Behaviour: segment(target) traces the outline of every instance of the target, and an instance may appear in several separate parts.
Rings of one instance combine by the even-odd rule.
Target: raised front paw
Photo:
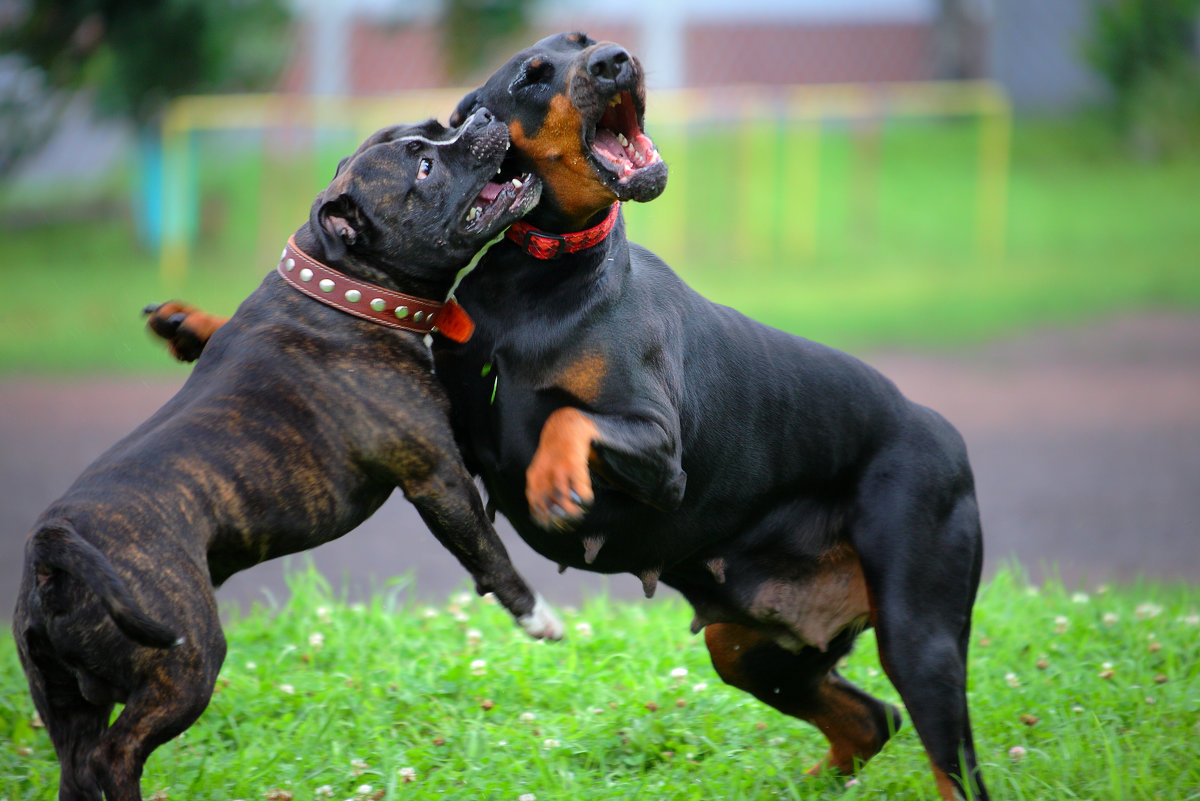
[[[593,442],[597,433],[595,425],[585,414],[572,407],[564,407],[553,412],[544,424],[537,449],[526,473],[526,494],[531,516],[538,525],[548,529],[569,529],[582,520],[594,499],[589,463]]]
[[[171,355],[180,361],[189,362],[196,360],[213,334],[228,318],[218,317],[179,301],[172,300],[161,304],[149,304],[142,311],[147,317],[147,327],[153,334],[166,341]]]

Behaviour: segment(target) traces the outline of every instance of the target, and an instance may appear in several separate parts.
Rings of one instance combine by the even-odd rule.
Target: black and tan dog
[[[550,37],[519,53],[459,105],[451,124],[485,106],[508,123],[513,146],[501,176],[529,171],[544,180],[541,203],[462,280],[456,295],[477,322],[476,335],[466,344],[439,341],[433,349],[468,467],[482,477],[492,502],[537,551],[567,567],[638,574],[649,596],[659,580],[680,590],[692,604],[719,676],[783,712],[814,723],[830,741],[829,753],[812,769],[851,772],[880,750],[901,721],[900,712],[848,683],[835,669],[863,628],[875,626],[882,665],[898,690],[930,757],[941,797],[986,799],[969,723],[965,683],[971,612],[982,569],[982,541],[972,475],[961,436],[941,416],[904,398],[890,381],[854,357],[767,327],[698,296],[653,254],[627,240],[618,201],[654,199],[665,188],[666,168],[643,128],[644,86],[640,65],[625,49],[575,33]]]
[[[534,637],[560,637],[563,626],[513,569],[458,454],[425,337],[431,330],[465,336],[470,323],[445,298],[457,273],[482,245],[536,203],[540,184],[531,178],[520,186],[492,182],[509,143],[506,127],[481,109],[455,131],[431,123],[382,129],[341,165],[272,273],[213,338],[183,389],[143,425],[97,460],[41,517],[27,543],[25,569],[14,619],[14,632],[33,697],[61,762],[60,800],[140,800],[139,777],[151,751],[189,726],[208,704],[226,649],[212,589],[232,574],[271,558],[307,549],[343,535],[378,509],[398,486],[437,536],[471,573],[480,592],[491,591]],[[126,705],[110,728],[113,703]],[[166,324],[174,306],[157,315]]]

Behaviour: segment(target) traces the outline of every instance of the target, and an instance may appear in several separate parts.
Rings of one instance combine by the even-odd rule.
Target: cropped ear
[[[451,128],[457,128],[468,118],[478,105],[478,90],[476,89],[468,93],[459,103],[449,119],[449,124]]]
[[[355,245],[361,237],[367,224],[366,219],[357,203],[350,194],[343,193],[330,200],[322,200],[316,211],[316,219],[313,228],[324,249],[325,258],[330,261],[339,261],[347,255],[349,248]]]

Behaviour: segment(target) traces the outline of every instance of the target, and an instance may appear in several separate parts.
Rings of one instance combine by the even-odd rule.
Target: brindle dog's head
[[[508,123],[513,148],[502,175],[528,170],[544,181],[543,198],[531,219],[550,230],[575,230],[607,210],[614,200],[650,201],[662,193],[666,183],[667,168],[649,137],[643,133],[645,98],[644,74],[640,63],[619,45],[594,41],[581,32],[551,35],[513,57],[479,88],[466,95],[449,120],[456,125],[483,106]]]
[[[483,107],[449,130],[436,121],[388,127],[373,134],[352,155],[342,160],[330,185],[314,200],[309,225],[327,262],[352,267],[361,263],[386,270],[389,265],[431,280],[454,275],[486,243],[536,205],[540,195],[540,180],[528,174],[502,180],[497,176],[509,146],[507,127]]]

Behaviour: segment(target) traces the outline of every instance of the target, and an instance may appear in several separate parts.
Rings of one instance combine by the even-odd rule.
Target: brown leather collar
[[[620,202],[613,203],[607,216],[601,223],[589,229],[560,235],[541,230],[519,220],[507,229],[506,234],[507,238],[517,243],[529,254],[539,259],[547,260],[595,246],[607,237],[615,225],[619,212]]]
[[[452,297],[444,303],[403,294],[349,277],[310,257],[297,247],[294,237],[290,237],[276,271],[292,286],[307,296],[348,314],[392,328],[421,333],[439,333],[456,342],[467,342],[474,330],[474,322]]]

